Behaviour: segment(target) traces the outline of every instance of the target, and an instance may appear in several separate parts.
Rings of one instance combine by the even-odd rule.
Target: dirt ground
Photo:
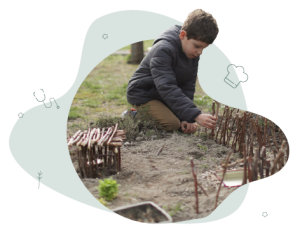
[[[165,133],[162,139],[158,139],[154,136],[147,140],[141,132],[139,140],[130,143],[125,141],[121,147],[122,167],[120,173],[111,176],[120,184],[118,196],[113,201],[109,202],[107,206],[111,209],[147,201],[152,201],[169,213],[173,219],[173,222],[183,221],[205,217],[211,214],[214,209],[215,202],[218,184],[212,182],[210,178],[204,176],[205,173],[214,172],[219,169],[221,161],[225,159],[230,149],[224,146],[218,144],[202,135],[198,136],[175,132],[173,133]],[[194,162],[198,181],[207,192],[208,198],[198,187],[199,203],[199,214],[196,214],[195,208],[194,180],[191,168],[191,157]],[[98,199],[99,195],[97,187],[99,183],[98,179],[81,179],[84,184],[94,197]],[[222,186],[219,196],[218,205],[236,188],[227,188]],[[71,154],[72,162],[80,178],[75,154]],[[161,154],[156,158],[156,153],[165,144]],[[232,155],[233,162],[239,157],[238,153]],[[102,180],[106,176],[101,176]]]

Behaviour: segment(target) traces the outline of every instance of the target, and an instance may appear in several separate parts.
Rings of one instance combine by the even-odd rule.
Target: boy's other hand
[[[184,133],[195,133],[197,129],[197,124],[195,123],[187,123],[186,121],[182,121],[184,122],[181,122],[181,128]]]
[[[218,118],[209,114],[200,114],[195,120],[198,124],[202,126],[210,129],[214,129],[216,127],[217,121]]]

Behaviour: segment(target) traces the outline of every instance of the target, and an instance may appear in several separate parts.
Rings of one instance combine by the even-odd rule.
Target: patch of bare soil
[[[216,144],[213,140],[206,140],[205,137],[196,137],[192,135],[177,133],[166,133],[163,139],[154,139],[128,143],[122,146],[121,150],[122,162],[122,170],[118,174],[111,176],[120,184],[118,196],[107,205],[111,210],[123,206],[132,205],[140,202],[151,201],[166,210],[172,217],[174,222],[183,221],[205,217],[212,213],[214,208],[217,190],[216,184],[204,177],[202,174],[208,171],[216,171],[219,167],[222,160],[226,159],[228,153],[230,149],[224,146]],[[196,214],[195,207],[194,181],[191,168],[190,158],[193,157],[198,181],[207,192],[208,198],[198,187],[199,203],[199,214]],[[99,199],[99,194],[97,188],[99,184],[98,179],[82,179],[83,183],[95,198]],[[222,186],[219,196],[218,205],[237,188],[227,188]],[[78,168],[75,156],[71,156],[75,168],[78,173]],[[165,143],[165,147],[157,158],[156,153]],[[233,159],[239,157],[237,153],[233,155]],[[108,176],[101,176],[102,179]]]

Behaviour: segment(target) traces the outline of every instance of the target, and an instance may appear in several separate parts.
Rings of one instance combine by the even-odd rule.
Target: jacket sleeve
[[[176,78],[172,68],[172,54],[167,47],[160,46],[160,47],[155,48],[155,50],[150,61],[150,68],[154,83],[158,92],[165,102],[173,112],[177,116],[180,121],[186,121],[192,123],[197,116],[201,114],[201,112],[194,104],[191,97],[187,97],[177,85]]]

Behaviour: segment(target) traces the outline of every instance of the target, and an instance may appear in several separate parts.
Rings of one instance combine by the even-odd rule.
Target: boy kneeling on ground
[[[150,115],[161,124],[162,128],[168,131],[177,130],[181,130],[185,133],[194,133],[197,129],[197,123],[210,129],[215,128],[217,118],[209,114],[202,114],[193,102],[197,78],[198,64],[199,58],[205,48],[215,40],[219,30],[215,19],[208,13],[200,9],[191,12],[182,26],[175,25],[170,28],[160,35],[154,42],[150,51],[144,58],[130,80],[127,87],[127,99],[130,104],[137,106],[137,110],[141,104],[149,107]]]

